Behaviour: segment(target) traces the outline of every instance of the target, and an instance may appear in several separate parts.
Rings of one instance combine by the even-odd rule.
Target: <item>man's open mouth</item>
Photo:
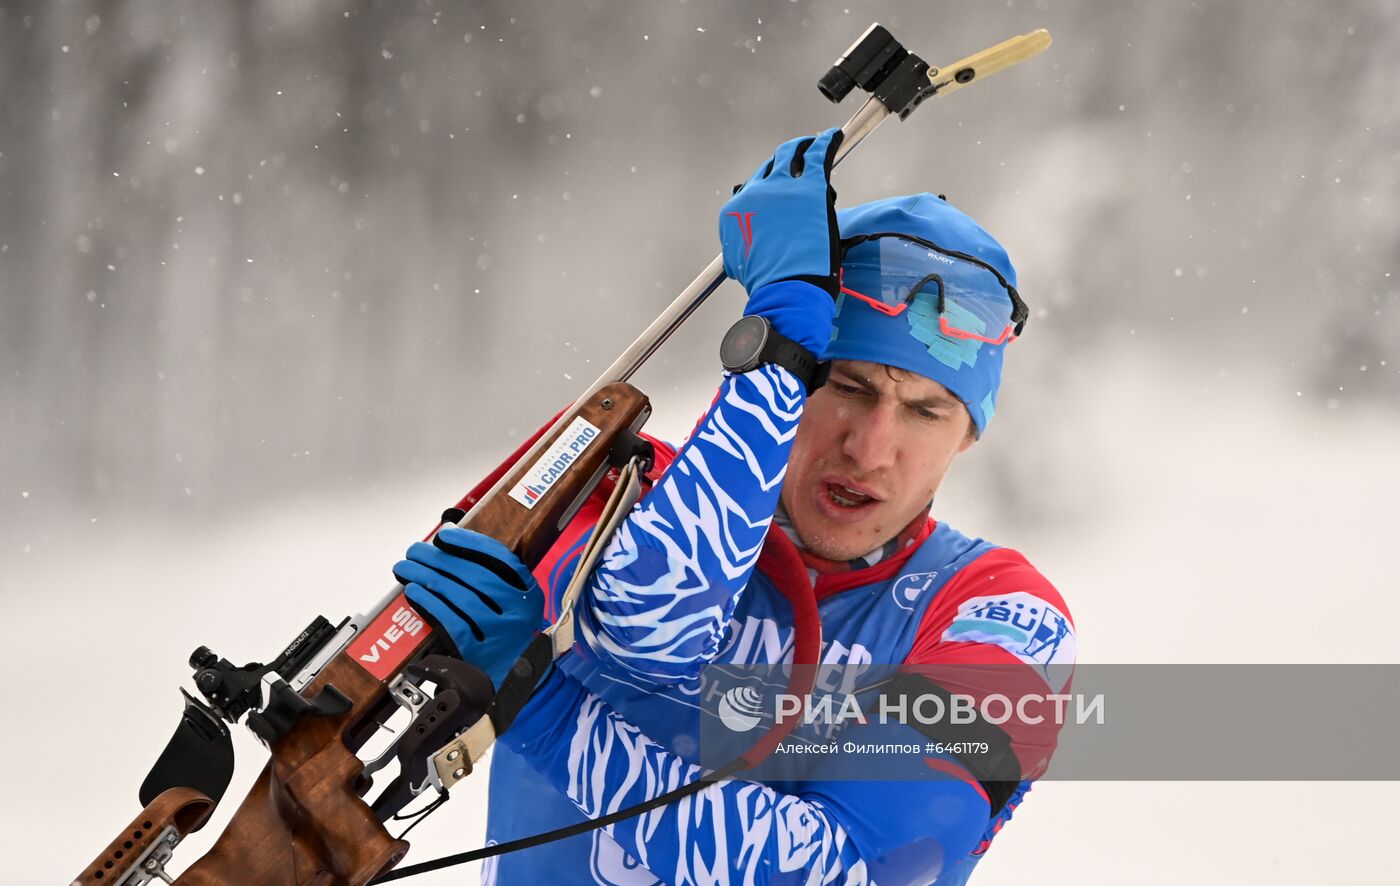
[[[826,493],[830,500],[839,507],[846,509],[854,509],[878,501],[878,499],[841,484],[829,482],[826,484]]]

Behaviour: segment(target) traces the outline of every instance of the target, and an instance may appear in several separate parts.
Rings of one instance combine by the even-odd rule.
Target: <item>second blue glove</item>
[[[417,542],[408,549],[406,559],[394,565],[394,575],[405,587],[408,601],[439,624],[457,648],[461,657],[485,671],[497,688],[541,624],[545,599],[541,588],[526,566],[505,546],[486,535],[457,527],[446,527],[430,543]]]

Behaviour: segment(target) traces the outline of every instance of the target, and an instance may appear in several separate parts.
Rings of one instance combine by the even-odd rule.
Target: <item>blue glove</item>
[[[484,534],[456,527],[446,527],[438,533],[431,544],[419,542],[409,547],[405,559],[394,566],[394,575],[405,587],[409,602],[440,625],[459,652],[460,657],[485,671],[497,688],[542,623],[544,592],[526,566],[505,546]]]
[[[835,192],[830,183],[830,173],[843,133],[834,127],[819,134],[784,142],[722,208],[719,223],[725,274],[741,283],[751,295],[765,285],[784,280],[800,280],[814,284],[834,298],[838,295],[839,233],[835,211]]]

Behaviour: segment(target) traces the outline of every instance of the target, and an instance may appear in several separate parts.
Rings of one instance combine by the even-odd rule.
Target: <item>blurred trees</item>
[[[26,492],[66,505],[196,514],[281,492],[376,482],[397,472],[510,448],[511,442],[566,401],[716,252],[712,218],[730,183],[742,179],[778,140],[844,120],[812,88],[828,62],[876,17],[937,64],[1032,27],[1051,27],[1057,43],[1044,58],[881,131],[837,177],[844,203],[913,190],[944,191],[1008,243],[1035,315],[1009,371],[1053,382],[1066,361],[1129,338],[1201,364],[1270,366],[1286,388],[1307,388],[1318,412],[1396,402],[1396,204],[1400,152],[1395,3],[1041,3],[844,6],[838,3],[403,3],[344,0],[314,3],[2,2],[0,13],[0,397],[4,499]],[[728,291],[661,355],[653,378],[704,381],[738,296]],[[1030,513],[1054,484],[1015,482],[1043,466],[1010,453],[986,466],[998,495]],[[1004,421],[1014,429],[1044,428],[1054,407],[1017,393]]]

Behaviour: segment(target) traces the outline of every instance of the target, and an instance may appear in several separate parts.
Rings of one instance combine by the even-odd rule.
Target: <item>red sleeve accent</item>
[[[1046,601],[1074,622],[1058,590],[1017,551],[1000,547],[980,556],[953,576],[924,613],[911,651],[905,662],[949,691],[973,696],[980,705],[987,695],[1000,694],[1016,702],[1026,696],[1041,697],[1053,693],[1042,674],[1005,648],[991,643],[942,640],[962,604],[971,599],[991,595],[1024,592]],[[1010,734],[1025,779],[1042,775],[1055,748],[1059,726],[1056,720],[1054,702],[1028,702],[1024,708],[1029,718],[1044,717],[1040,724],[1027,723],[1014,716],[1001,726]],[[1060,692],[1069,692],[1068,683]]]
[[[999,647],[978,643],[943,643],[940,639],[944,631],[950,626],[961,604],[974,597],[1017,592],[1030,593],[1053,605],[1073,623],[1073,618],[1058,590],[1017,551],[1007,548],[996,548],[977,558],[950,579],[925,612],[907,661],[913,663],[1004,663],[1018,659]],[[1001,657],[986,658],[977,650],[984,647],[1002,653]],[[965,650],[966,654],[956,653],[958,649]]]

